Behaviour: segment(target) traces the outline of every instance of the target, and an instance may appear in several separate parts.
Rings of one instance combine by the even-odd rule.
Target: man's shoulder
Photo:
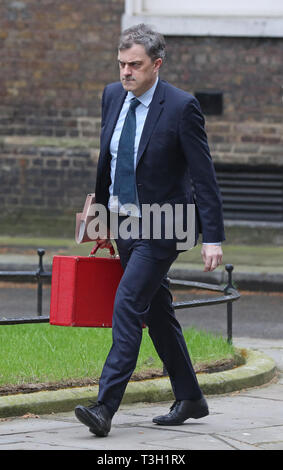
[[[106,85],[104,89],[104,93],[110,94],[119,92],[123,92],[124,90],[122,85],[120,81],[118,81]]]
[[[161,82],[164,87],[166,92],[166,96],[170,99],[170,98],[174,99],[178,103],[182,103],[184,106],[184,104],[192,102],[197,101],[195,97],[190,93],[173,85],[168,82],[162,80]]]

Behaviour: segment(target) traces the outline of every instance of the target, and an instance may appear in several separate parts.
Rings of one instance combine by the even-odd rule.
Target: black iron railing
[[[232,276],[233,266],[230,264],[226,264],[225,269],[228,273],[228,283],[224,286],[220,286],[212,284],[197,282],[181,280],[170,279],[170,285],[178,286],[183,288],[186,287],[201,289],[208,291],[215,291],[222,292],[224,295],[217,297],[210,298],[206,299],[197,299],[189,301],[173,302],[174,310],[178,309],[198,307],[227,303],[227,341],[232,344],[232,326],[233,322],[232,309],[232,303],[240,298],[240,295],[236,288],[233,285],[232,280]]]
[[[223,292],[222,296],[199,300],[201,299],[178,302],[173,302],[174,309],[180,309],[197,307],[227,303],[227,341],[232,344],[232,325],[233,321],[232,312],[232,303],[240,298],[240,294],[232,284],[232,276],[233,266],[226,263],[225,268],[228,274],[228,283],[224,286],[220,286],[212,284],[174,279],[169,279],[171,286],[186,288],[193,288],[202,289],[208,291],[214,291]],[[43,263],[43,257],[45,253],[45,249],[38,249],[37,251],[39,258],[38,268],[34,271],[0,271],[0,279],[7,281],[37,282],[37,314],[31,317],[19,318],[1,318],[1,310],[0,313],[0,325],[7,325],[29,323],[40,323],[49,322],[49,316],[42,316],[43,290],[43,282],[47,280],[51,281],[52,273],[44,270]]]
[[[38,248],[37,252],[39,259],[38,264],[38,268],[34,271],[0,271],[0,280],[8,281],[13,282],[37,282],[37,308],[36,315],[31,317],[19,318],[1,318],[1,306],[0,309],[0,325],[7,325],[27,323],[38,323],[49,322],[49,316],[42,316],[43,292],[43,282],[47,279],[51,282],[52,272],[44,271],[43,262],[43,257],[46,250]]]

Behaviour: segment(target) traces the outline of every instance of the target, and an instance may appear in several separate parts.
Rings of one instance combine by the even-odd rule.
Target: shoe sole
[[[202,409],[204,410],[200,410],[196,413],[181,421],[167,422],[165,421],[161,422],[155,418],[153,418],[153,422],[159,425],[165,425],[170,426],[179,425],[183,424],[186,420],[191,418],[196,419],[198,419],[206,416],[209,415],[209,410],[207,409]]]
[[[80,422],[88,427],[90,432],[100,437],[105,437],[109,434],[108,433],[107,431],[102,431],[98,422],[95,421],[95,417],[91,416],[91,418],[88,414],[86,410],[76,406],[75,410],[75,414],[77,418]]]

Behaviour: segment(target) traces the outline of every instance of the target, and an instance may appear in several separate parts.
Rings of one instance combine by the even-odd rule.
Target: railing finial
[[[227,270],[228,276],[228,282],[224,290],[224,291],[226,295],[226,291],[231,288],[233,289],[232,278],[232,272],[234,268],[235,267],[231,264],[226,264],[225,267],[226,272]]]
[[[41,273],[43,270],[43,257],[45,253],[45,250],[41,248],[38,248],[37,251],[39,257],[38,272],[39,273]]]

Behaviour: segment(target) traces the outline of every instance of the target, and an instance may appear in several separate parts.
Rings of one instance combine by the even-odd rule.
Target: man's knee
[[[145,295],[143,295],[143,292],[134,287],[129,285],[125,286],[120,284],[117,290],[114,305],[114,312],[116,315],[120,313],[125,316],[127,313],[132,314],[136,314],[141,315],[146,314],[150,306],[150,305]]]

